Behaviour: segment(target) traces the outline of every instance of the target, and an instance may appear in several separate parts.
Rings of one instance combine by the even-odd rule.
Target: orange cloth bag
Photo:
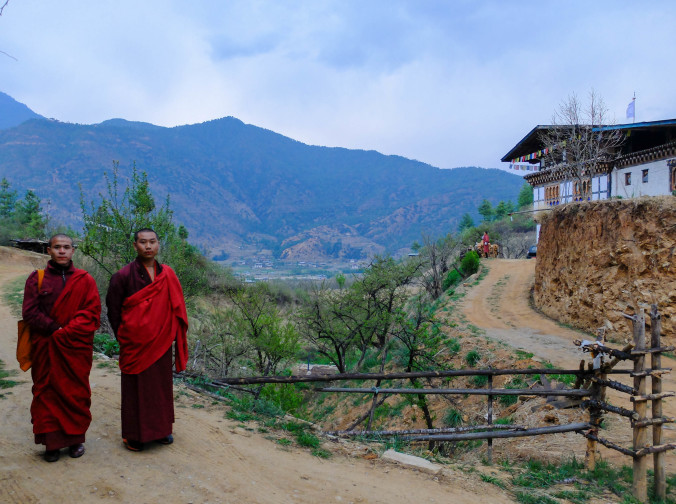
[[[21,369],[25,372],[32,366],[31,351],[30,326],[23,320],[18,320],[18,335],[16,357]],[[42,270],[38,270],[38,292],[40,291],[45,271],[44,269]]]

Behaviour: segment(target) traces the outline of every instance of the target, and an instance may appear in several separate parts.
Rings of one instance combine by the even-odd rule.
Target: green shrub
[[[486,375],[475,375],[477,376],[473,376],[470,380],[472,384],[476,387],[485,387],[488,382],[488,376]]]
[[[318,448],[320,445],[320,440],[314,435],[304,431],[302,431],[296,434],[297,441],[300,446],[312,448]]]
[[[470,367],[474,367],[478,362],[481,358],[481,355],[478,350],[474,349],[470,351],[469,351],[465,357],[465,361]]]
[[[462,281],[462,277],[460,273],[455,269],[451,269],[448,273],[442,283],[442,290],[447,291],[448,289],[457,285]]]
[[[462,425],[462,414],[458,410],[454,409],[449,409],[446,413],[444,417],[444,424],[449,427],[456,427]]]
[[[461,269],[464,275],[468,276],[473,274],[477,272],[479,268],[480,260],[479,255],[474,251],[469,251],[464,257],[461,262]]]
[[[98,333],[100,334],[95,334],[94,338],[93,347],[94,351],[101,353],[109,357],[111,357],[115,355],[119,355],[119,345],[116,339],[106,333]]]
[[[266,384],[261,391],[260,397],[277,405],[282,411],[294,413],[303,405],[303,397],[301,393],[297,391],[294,384]]]
[[[455,338],[450,338],[445,342],[446,346],[451,354],[453,355],[457,354],[460,350],[461,346],[457,339]]]

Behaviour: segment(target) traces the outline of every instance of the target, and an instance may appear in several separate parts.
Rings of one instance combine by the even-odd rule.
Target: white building
[[[533,188],[534,210],[543,210],[557,205],[578,201],[595,201],[614,197],[629,198],[672,194],[676,189],[676,119],[606,126],[592,129],[599,132],[619,130],[622,140],[611,159],[588,171],[582,179],[573,178],[562,167],[565,162],[565,149],[556,149],[543,144],[542,135],[554,125],[537,125],[500,160],[517,169],[525,169],[530,172],[524,178]]]
[[[596,200],[614,197],[631,198],[647,195],[652,196],[670,194],[676,189],[676,119],[658,121],[596,127],[594,131],[620,130],[623,139],[611,160],[601,165],[593,173],[587,173],[585,180],[571,180],[560,167],[562,161],[555,159],[554,155],[561,157],[562,151],[543,145],[542,134],[554,126],[540,124],[534,128],[502,158],[502,162],[509,162],[511,167],[531,170],[524,178],[533,188],[535,210],[575,201]]]

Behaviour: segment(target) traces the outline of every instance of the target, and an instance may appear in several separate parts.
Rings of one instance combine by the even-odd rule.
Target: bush
[[[94,338],[93,347],[94,351],[101,353],[109,357],[111,357],[115,355],[119,355],[119,345],[116,339],[106,333],[98,333],[100,334],[95,334]]]
[[[479,268],[480,260],[479,255],[474,251],[469,251],[464,257],[461,262],[461,268],[464,275],[469,276],[477,272]]]
[[[442,284],[442,288],[445,292],[450,288],[458,284],[462,281],[462,277],[457,270],[454,269],[449,271],[444,280]]]
[[[260,397],[278,406],[284,412],[288,412],[295,413],[303,404],[303,398],[302,394],[298,392],[293,384],[266,384],[261,391]]]
[[[450,409],[445,415],[444,420],[444,424],[449,427],[456,427],[462,425],[462,414],[458,410],[454,409]]]
[[[481,358],[481,355],[478,350],[474,349],[473,349],[466,354],[465,360],[467,364],[471,367],[474,367],[478,362]]]

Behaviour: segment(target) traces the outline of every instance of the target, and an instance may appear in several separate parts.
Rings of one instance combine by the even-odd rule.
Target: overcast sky
[[[92,124],[116,117],[167,126],[197,123],[230,115],[309,144],[374,150],[415,159],[443,168],[463,166],[501,167],[500,158],[535,125],[549,123],[555,108],[573,92],[584,100],[592,88],[603,97],[615,123],[627,122],[626,107],[636,92],[636,121],[676,118],[676,1],[502,0],[300,0],[296,1],[162,0],[9,0],[0,18],[0,70],[0,89],[40,114],[68,122]]]

